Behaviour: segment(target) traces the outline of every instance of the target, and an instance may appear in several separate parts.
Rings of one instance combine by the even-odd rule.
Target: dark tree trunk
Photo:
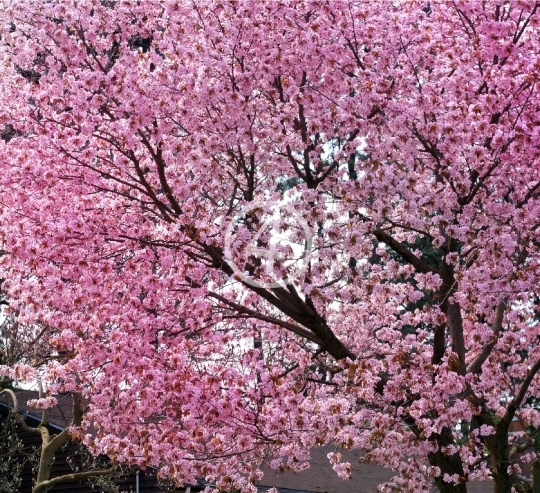
[[[532,489],[532,493],[540,493],[540,459],[538,458],[533,461],[532,466],[532,482],[533,480]]]
[[[491,467],[494,483],[494,493],[511,493],[513,482],[512,476],[507,472],[510,465],[509,455],[510,451],[508,443],[508,425],[504,419],[497,425],[495,434],[486,437],[485,442],[490,455]]]
[[[436,485],[441,493],[466,493],[467,489],[462,461],[459,454],[448,455],[440,451],[428,454],[428,459],[431,465],[439,468],[441,473],[435,480]],[[440,433],[431,437],[441,448],[454,444],[452,432],[451,428],[443,428]],[[443,478],[445,474],[452,476],[457,474],[461,480],[458,484],[445,482]]]
[[[499,470],[497,471],[493,470],[494,486],[494,493],[511,493],[513,484],[513,480],[507,471],[507,465],[499,464]]]

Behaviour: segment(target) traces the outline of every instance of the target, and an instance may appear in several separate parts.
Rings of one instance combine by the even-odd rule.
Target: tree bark
[[[40,429],[42,437],[42,446],[37,478],[35,487],[33,489],[33,493],[41,492],[46,490],[41,489],[41,484],[49,480],[52,468],[52,464],[54,459],[54,454],[64,446],[70,440],[69,429],[68,427],[51,439],[49,432],[45,425],[40,425],[39,429]]]
[[[467,489],[463,465],[459,454],[454,454],[450,455],[439,450],[428,454],[428,458],[430,465],[440,468],[440,475],[434,479],[438,488],[441,493],[466,493]],[[438,444],[440,449],[449,445],[453,445],[454,441],[451,429],[446,427],[442,429],[440,434],[432,435],[432,439]],[[443,481],[445,473],[451,476],[458,474],[460,480],[458,484]]]
[[[497,425],[496,434],[485,437],[485,443],[488,449],[490,455],[491,467],[494,483],[494,493],[511,493],[513,482],[512,478],[508,471],[510,464],[510,449],[508,443],[508,425],[504,419]]]
[[[532,493],[540,493],[540,458],[537,458],[533,461],[532,466],[532,482],[533,480],[532,489]]]

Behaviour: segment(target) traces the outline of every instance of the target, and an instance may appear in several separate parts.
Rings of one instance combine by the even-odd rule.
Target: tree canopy
[[[277,468],[304,469],[310,448],[333,441],[338,447],[366,450],[366,459],[398,471],[386,490],[427,491],[435,483],[441,492],[465,492],[468,480],[493,478],[496,493],[529,488],[515,461],[518,453],[538,467],[537,442],[540,355],[537,294],[540,277],[539,73],[540,69],[539,4],[528,1],[384,1],[181,2],[4,0],[0,14],[0,121],[4,126],[0,148],[2,276],[21,327],[48,327],[48,343],[64,355],[38,368],[50,391],[80,392],[90,403],[81,428],[92,425],[98,434],[85,439],[94,452],[141,466],[152,466],[181,484],[204,476],[222,488],[253,488],[263,458]],[[342,462],[338,451],[328,458],[344,478],[354,465]],[[2,367],[10,378],[32,376],[29,366]],[[516,416],[530,434],[509,435],[509,425]]]

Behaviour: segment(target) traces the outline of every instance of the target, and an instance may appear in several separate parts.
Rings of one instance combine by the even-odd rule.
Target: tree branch
[[[439,274],[439,271],[430,266],[415,255],[405,246],[386,233],[379,231],[375,231],[374,234],[378,241],[384,243],[401,256],[406,261],[414,267],[420,273],[426,274],[427,273]]]
[[[18,409],[18,401],[15,393],[10,389],[4,389],[0,391],[0,395],[5,394],[3,393],[9,394],[13,401],[13,408],[10,412],[14,415],[24,431],[37,434],[41,434],[40,429],[28,426],[23,417]]]
[[[59,477],[54,478],[50,480],[44,481],[34,487],[32,493],[45,493],[52,488],[57,485],[62,483],[71,482],[82,481],[90,478],[102,476],[113,473],[115,471],[115,467],[111,467],[111,468],[104,470],[91,471],[74,473],[67,474]]]
[[[294,333],[319,345],[323,344],[320,339],[310,332],[296,325],[268,316],[259,313],[244,306],[231,301],[220,295],[210,291],[207,296],[218,300],[234,309],[238,312],[249,316],[250,317],[265,321],[284,328]]]
[[[532,367],[531,369],[527,371],[527,375],[522,384],[520,389],[518,393],[514,398],[509,405],[506,413],[503,420],[509,425],[513,418],[517,409],[521,404],[527,392],[532,381],[540,369],[540,360],[538,360]]]
[[[12,398],[13,404],[13,411],[19,412],[18,411],[18,401],[16,396],[12,389],[8,389],[7,388],[5,389],[0,390],[0,395],[4,394],[4,393],[8,394]]]
[[[477,356],[468,366],[466,372],[469,373],[474,373],[478,372],[491,353],[497,341],[499,335],[502,329],[502,323],[507,304],[507,298],[505,298],[496,306],[492,327],[494,339],[485,345]]]

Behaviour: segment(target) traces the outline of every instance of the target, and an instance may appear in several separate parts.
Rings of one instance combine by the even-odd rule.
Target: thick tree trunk
[[[495,468],[492,473],[494,480],[494,493],[512,493],[513,480],[507,471],[508,464],[499,464],[499,468],[496,472]]]
[[[532,479],[533,483],[532,488],[532,493],[540,493],[540,459],[538,458],[533,461],[532,466]]]
[[[441,474],[435,480],[437,487],[441,493],[466,493],[467,489],[462,461],[458,454],[449,455],[439,451],[428,454],[428,458],[430,465],[440,468]],[[452,430],[444,427],[440,434],[433,436],[433,440],[436,441],[440,448],[454,444]],[[452,476],[457,474],[460,479],[458,484],[446,482],[443,478],[445,474]]]
[[[42,421],[38,428],[41,434],[42,440],[41,452],[36,482],[32,491],[34,493],[45,493],[55,485],[51,484],[50,477],[55,455],[63,446],[71,440],[69,431],[69,427],[66,428],[57,435],[51,436],[47,426],[49,415],[49,411],[45,410],[43,416]],[[73,393],[73,424],[80,425],[82,418],[82,405],[80,393]]]
[[[490,455],[491,469],[494,481],[494,493],[511,493],[513,482],[512,478],[508,471],[510,464],[509,456],[510,450],[508,443],[508,426],[503,420],[498,424],[496,434],[486,437],[485,442]]]
[[[53,486],[46,486],[49,481],[55,454],[59,450],[70,440],[69,428],[67,428],[51,439],[49,432],[45,425],[41,424],[39,428],[42,435],[42,446],[36,482],[32,491],[34,493],[45,493]]]

